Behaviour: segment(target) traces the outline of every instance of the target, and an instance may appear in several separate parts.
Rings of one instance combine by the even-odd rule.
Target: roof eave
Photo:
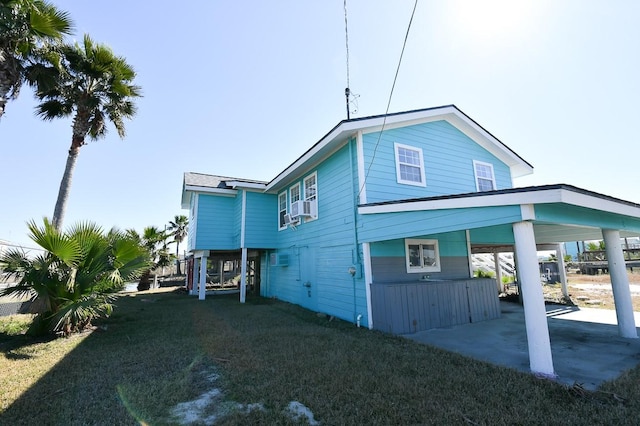
[[[317,158],[333,151],[347,141],[349,137],[359,131],[374,131],[378,128],[414,121],[418,122],[442,120],[446,120],[509,166],[512,178],[520,177],[533,173],[533,166],[526,161],[454,105],[443,106],[411,111],[346,120],[340,122],[320,140],[265,186],[265,191],[275,190],[280,188],[288,177],[298,174],[301,169],[315,163]]]

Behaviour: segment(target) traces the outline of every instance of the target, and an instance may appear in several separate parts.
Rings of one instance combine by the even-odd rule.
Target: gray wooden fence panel
[[[495,280],[489,279],[467,279],[437,282],[413,283],[372,283],[371,288],[373,324],[375,329],[396,334],[405,334],[429,329],[482,321],[500,317],[500,309]]]

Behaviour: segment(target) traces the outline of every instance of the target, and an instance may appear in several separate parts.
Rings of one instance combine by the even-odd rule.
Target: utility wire
[[[369,175],[372,166],[374,162],[383,131],[384,131],[389,110],[396,83],[398,76],[404,53],[410,30],[417,6],[418,0],[415,0],[414,6],[412,12],[406,32],[395,75],[389,96],[385,114],[384,114],[382,127],[379,133],[377,141],[375,145],[371,161],[366,172],[364,181],[358,193],[358,200],[363,190]]]

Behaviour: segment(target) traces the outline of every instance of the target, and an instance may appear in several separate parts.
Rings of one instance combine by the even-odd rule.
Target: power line
[[[379,133],[377,141],[375,145],[371,161],[367,169],[364,180],[358,193],[358,198],[363,190],[369,175],[371,167],[375,159],[377,151],[381,138],[383,132],[385,128],[387,118],[389,111],[390,105],[398,76],[404,53],[410,30],[417,6],[418,0],[415,1],[411,16],[409,21],[404,40],[393,82],[389,96],[385,114],[384,114],[382,127]]]

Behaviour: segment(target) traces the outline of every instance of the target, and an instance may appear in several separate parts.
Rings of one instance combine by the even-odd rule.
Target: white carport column
[[[513,231],[515,242],[515,249],[518,261],[517,265],[524,310],[531,371],[537,374],[549,377],[555,377],[550,342],[545,306],[540,277],[533,225],[531,222],[519,222],[513,224]]]
[[[603,229],[602,231],[611,279],[619,333],[621,337],[630,338],[638,338],[635,322],[632,302],[627,272],[620,238],[620,234],[618,230]]]
[[[206,292],[206,285],[207,265],[208,257],[204,255],[200,258],[199,286],[199,300],[205,300]]]

